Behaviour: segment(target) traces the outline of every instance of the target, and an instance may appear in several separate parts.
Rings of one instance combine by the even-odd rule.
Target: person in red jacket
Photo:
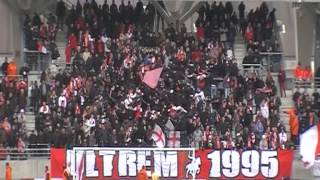
[[[65,49],[65,59],[66,57],[65,61],[66,59],[66,64],[69,66],[71,63],[72,49],[72,47],[69,40],[68,44]]]
[[[284,69],[282,68],[284,67],[281,67],[278,73],[278,79],[280,90],[280,94],[282,98],[284,94],[285,98],[286,96],[286,87],[285,89],[286,85],[286,73]]]
[[[295,78],[301,80],[303,76],[303,69],[300,63],[299,62],[296,68],[295,67],[294,74]]]
[[[73,33],[71,33],[68,38],[69,43],[70,41],[70,46],[72,50],[76,50],[77,46],[77,38],[75,34]]]
[[[205,35],[204,27],[203,26],[201,22],[198,28],[197,26],[197,29],[196,36],[198,40],[203,39],[204,39]]]
[[[248,23],[247,27],[246,28],[245,34],[245,38],[247,42],[252,41],[254,36],[254,33],[251,23]]]

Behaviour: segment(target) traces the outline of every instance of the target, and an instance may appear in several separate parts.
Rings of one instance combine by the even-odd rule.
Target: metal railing
[[[271,72],[277,72],[279,71],[282,60],[282,57],[283,53],[281,52],[260,52],[259,54],[262,58],[263,65],[265,68],[267,70]]]
[[[0,150],[0,161],[13,160],[18,160],[37,159],[48,159],[50,156],[50,148],[27,148],[22,151],[20,149],[20,151],[16,148],[6,148],[8,149],[3,148],[1,149]]]
[[[267,71],[266,70],[264,66],[260,64],[242,64],[242,68],[241,71],[244,76],[246,76],[248,74],[252,73],[256,73],[258,77],[259,76],[265,76]]]
[[[46,70],[49,66],[51,62],[51,54],[49,51],[45,54],[41,52],[37,51],[29,50],[25,50],[24,53],[25,57],[25,61],[28,65],[30,67],[31,71],[41,71]]]
[[[5,75],[1,74],[0,77],[0,81],[5,77],[11,78],[17,80],[17,81],[22,80],[23,80],[23,76],[21,75]]]
[[[307,79],[293,79],[293,89],[319,89],[320,87],[320,77],[313,77],[315,78]]]

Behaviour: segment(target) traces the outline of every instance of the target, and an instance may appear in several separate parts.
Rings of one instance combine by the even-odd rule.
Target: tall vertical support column
[[[314,69],[315,73],[317,72],[318,68],[319,66],[320,68],[320,5],[318,5],[318,7],[316,11],[316,23],[315,32],[314,51]]]

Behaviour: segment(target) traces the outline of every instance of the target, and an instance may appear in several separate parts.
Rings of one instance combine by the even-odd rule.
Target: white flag
[[[161,148],[165,147],[166,142],[165,135],[162,130],[160,126],[156,124],[153,130],[152,134],[152,138],[156,144],[157,146],[157,147]]]
[[[319,136],[320,130],[320,125],[315,125],[300,135],[300,155],[302,156],[302,160],[306,168],[308,168],[312,167],[317,156],[320,152],[320,145],[319,140],[320,140]]]

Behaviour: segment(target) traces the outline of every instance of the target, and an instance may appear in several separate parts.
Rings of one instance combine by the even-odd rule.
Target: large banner
[[[144,164],[147,168],[147,173],[149,177],[154,170],[163,179],[211,179],[215,178],[222,179],[264,179],[268,178],[277,179],[281,179],[291,176],[292,163],[293,159],[293,150],[265,151],[248,150],[240,152],[233,150],[226,150],[222,151],[216,150],[200,150],[194,151],[191,149],[175,149],[139,148],[83,148],[81,149],[66,150],[62,149],[51,149],[51,173],[53,178],[61,178],[63,165],[67,165],[72,175],[77,179],[127,179],[136,177],[139,171]]]

